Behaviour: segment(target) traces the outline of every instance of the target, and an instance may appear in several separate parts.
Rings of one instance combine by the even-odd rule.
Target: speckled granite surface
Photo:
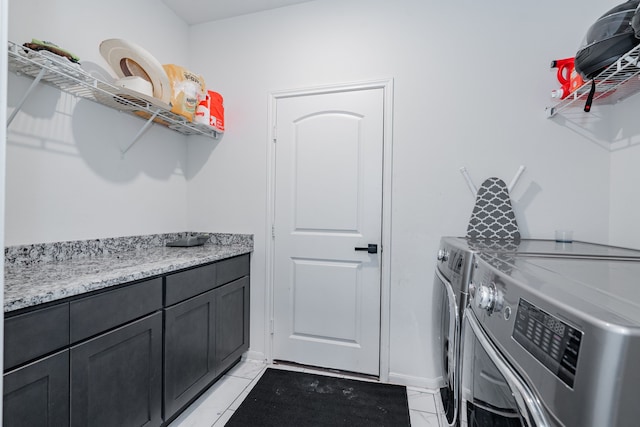
[[[19,246],[5,248],[5,279],[4,312],[8,312],[128,282],[142,279],[251,252],[253,248],[253,235],[206,233],[175,233],[158,235],[102,239]],[[188,235],[210,235],[210,240],[203,246],[181,248],[164,246],[167,241]]]

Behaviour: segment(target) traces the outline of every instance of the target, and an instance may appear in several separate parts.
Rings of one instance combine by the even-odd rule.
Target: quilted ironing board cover
[[[520,240],[520,233],[512,207],[509,193],[506,184],[499,178],[492,177],[484,181],[478,191],[476,197],[476,202],[467,229],[467,238],[472,239],[505,239]]]

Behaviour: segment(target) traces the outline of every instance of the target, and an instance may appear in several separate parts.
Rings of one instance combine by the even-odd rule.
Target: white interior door
[[[380,311],[382,211],[383,129],[384,93],[382,87],[279,98],[276,105],[275,185],[273,294],[274,302],[273,359],[375,375],[379,375],[380,353]],[[369,244],[377,246],[377,254],[355,248],[368,248]]]

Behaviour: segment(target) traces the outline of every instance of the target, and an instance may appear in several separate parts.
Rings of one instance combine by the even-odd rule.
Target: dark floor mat
[[[402,386],[331,377],[277,369],[268,369],[227,423],[226,427],[309,426],[364,426],[368,427],[383,426],[395,427],[410,426],[410,421],[406,389]]]

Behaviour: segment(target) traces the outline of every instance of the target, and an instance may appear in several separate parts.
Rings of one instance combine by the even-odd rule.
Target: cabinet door
[[[162,313],[158,312],[154,314],[111,331],[71,348],[71,425],[75,427],[123,427],[158,426],[162,424],[161,412],[162,356]]]
[[[215,290],[216,296],[216,362],[217,374],[220,374],[234,364],[249,347],[249,297],[250,293],[249,275],[221,287]]]
[[[175,413],[203,390],[209,383],[215,379],[215,355],[214,348],[215,342],[214,291],[210,291],[201,295],[165,309],[165,343],[164,392],[165,420],[169,420]]]
[[[15,427],[69,426],[69,354],[68,349],[60,352],[20,368],[4,375],[3,425]]]

